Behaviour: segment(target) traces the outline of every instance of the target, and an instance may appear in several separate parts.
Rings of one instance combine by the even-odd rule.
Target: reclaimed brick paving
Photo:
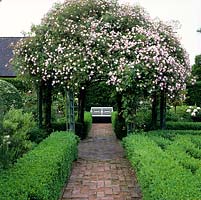
[[[140,200],[142,199],[140,191],[135,175],[130,166],[129,162],[124,157],[123,150],[115,136],[112,130],[111,124],[105,124],[101,123],[99,124],[93,124],[93,125],[88,138],[82,141],[79,145],[79,158],[74,164],[71,176],[66,187],[64,188],[63,193],[61,200]]]

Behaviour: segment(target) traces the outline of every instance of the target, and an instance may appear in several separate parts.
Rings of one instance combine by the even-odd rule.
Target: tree
[[[195,58],[195,63],[192,67],[192,74],[195,78],[196,82],[194,80],[194,84],[188,84],[187,89],[188,93],[186,101],[189,105],[194,105],[201,106],[201,102],[200,98],[201,92],[201,55],[197,55]]]
[[[197,81],[201,81],[201,55],[197,55],[195,58],[195,63],[192,67],[192,75],[194,75],[195,76]]]
[[[160,22],[151,20],[148,14],[140,6],[120,5],[116,1],[96,0],[81,0],[75,1],[67,1],[63,4],[57,4],[44,18],[39,26],[33,26],[28,38],[26,38],[17,44],[15,51],[14,62],[20,74],[28,76],[36,83],[40,86],[47,88],[49,93],[47,97],[50,97],[52,88],[63,85],[66,89],[70,88],[78,92],[79,104],[79,121],[83,124],[85,97],[86,99],[86,89],[95,81],[104,81],[111,85],[115,85],[117,93],[124,96],[118,99],[119,111],[121,120],[124,112],[124,118],[128,122],[133,119],[133,114],[132,109],[135,110],[132,106],[137,106],[137,101],[144,96],[150,97],[155,95],[159,96],[162,95],[161,99],[173,98],[176,91],[185,89],[185,84],[190,72],[190,67],[188,57],[185,51],[181,46],[171,27]],[[51,102],[47,104],[51,107]]]

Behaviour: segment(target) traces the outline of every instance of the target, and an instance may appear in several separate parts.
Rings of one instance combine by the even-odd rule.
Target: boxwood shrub
[[[76,121],[75,126],[75,130],[76,136],[77,134],[80,138],[81,139],[85,139],[87,137],[92,126],[92,116],[90,112],[85,112],[84,115],[84,127],[82,123]]]
[[[61,194],[62,187],[70,174],[72,162],[77,158],[77,150],[78,138],[75,134],[66,132],[53,132],[49,137],[44,140],[33,150],[28,153],[17,162],[11,169],[1,172],[0,179],[0,200],[54,200],[58,199]]]
[[[85,112],[84,117],[84,137],[86,138],[87,137],[90,130],[92,126],[92,116],[90,112]]]
[[[131,135],[123,139],[123,143],[129,160],[130,160],[131,164],[136,171],[138,180],[142,190],[143,196],[143,200],[176,200],[174,199],[181,200],[187,199],[190,200],[201,200],[200,181],[201,176],[197,176],[200,172],[200,169],[196,171],[196,175],[196,176],[192,174],[191,170],[185,168],[167,152],[162,150],[154,141],[147,136],[143,134],[138,134],[134,135]]]
[[[201,160],[199,160],[199,157],[195,158],[194,152],[198,154],[200,157],[201,153],[201,152],[199,148],[197,148],[195,144],[191,141],[191,137],[194,137],[190,135],[177,135],[175,138],[174,142],[173,142],[168,146],[167,147],[166,152],[174,159],[185,168],[188,169],[190,169],[192,173],[195,173],[197,169],[199,169],[201,166]]]
[[[147,132],[147,134],[152,135],[161,136],[165,138],[167,138],[171,140],[173,140],[176,135],[200,135],[201,137],[201,130],[153,130],[155,131],[151,131]]]
[[[166,128],[169,130],[201,130],[201,122],[167,122],[166,124]]]
[[[113,129],[115,134],[118,139],[123,140],[121,139],[127,136],[127,128],[125,124],[125,121],[120,120],[118,116],[118,114],[115,110],[115,112],[113,112],[111,117],[112,125]]]
[[[92,125],[92,117],[90,112],[85,112],[84,115],[84,126],[83,128],[83,124],[76,121],[75,122],[75,131],[76,135],[80,137],[80,139],[85,139],[88,135]],[[55,131],[65,131],[66,129],[66,124],[65,119],[61,119],[63,120],[60,120],[60,122],[53,122],[52,125],[52,129]]]

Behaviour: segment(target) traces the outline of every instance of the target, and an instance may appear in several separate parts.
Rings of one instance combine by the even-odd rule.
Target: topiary
[[[4,115],[11,107],[16,108],[21,108],[22,106],[22,99],[20,95],[18,90],[12,84],[7,82],[3,80],[0,80],[0,125],[1,123]]]

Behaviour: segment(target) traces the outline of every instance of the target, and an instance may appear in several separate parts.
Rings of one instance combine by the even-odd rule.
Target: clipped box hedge
[[[166,128],[169,130],[201,130],[201,122],[166,122]]]
[[[90,112],[85,112],[84,115],[84,125],[81,123],[77,122],[77,118],[75,124],[75,131],[76,135],[80,137],[80,139],[85,139],[88,135],[92,126],[92,116]],[[53,122],[52,125],[52,129],[55,131],[65,131],[66,129],[66,123],[64,118],[64,121],[58,122]]]
[[[57,200],[61,194],[60,194],[63,186],[70,174],[72,163],[77,157],[77,153],[78,137],[72,133],[64,132],[54,132],[47,138],[43,141],[34,149],[28,153],[23,157],[9,170],[1,173],[0,178],[0,200]]]
[[[172,140],[174,140],[177,135],[191,135],[195,137],[195,136],[199,136],[197,137],[201,136],[201,130],[153,130],[155,131],[151,131],[147,132],[149,136],[160,136],[167,139]]]
[[[123,140],[121,139],[127,136],[127,128],[125,124],[125,122],[120,119],[119,120],[118,113],[119,112],[115,111],[113,112],[112,113],[111,119],[113,130],[115,134],[118,139]]]
[[[81,123],[77,121],[77,118],[76,120],[75,127],[75,131],[76,135],[78,135],[81,140],[82,138],[82,140],[86,138],[88,135],[91,129],[92,125],[92,116],[90,112],[85,112],[84,115],[84,124]]]
[[[191,170],[187,169],[181,165],[179,160],[175,160],[169,152],[163,151],[152,139],[147,136],[143,134],[138,134],[136,135],[131,135],[123,139],[123,143],[127,154],[128,159],[130,160],[131,164],[136,171],[137,177],[142,190],[143,196],[143,200],[181,200],[201,200],[200,180],[201,181],[200,171],[200,167],[196,172],[196,174],[192,174]]]

